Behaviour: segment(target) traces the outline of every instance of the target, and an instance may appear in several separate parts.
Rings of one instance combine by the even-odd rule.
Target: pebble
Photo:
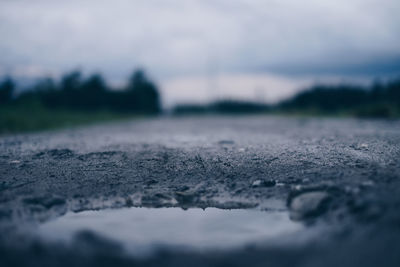
[[[275,180],[256,180],[252,183],[252,187],[272,187],[276,185],[276,184]]]
[[[368,148],[368,144],[364,143],[362,143],[359,147],[364,149]]]
[[[232,140],[220,140],[218,143],[218,144],[223,145],[233,145],[234,143],[234,141]]]
[[[373,181],[369,180],[361,182],[361,185],[365,187],[371,187],[375,185],[375,183]]]
[[[196,199],[196,195],[192,192],[181,192],[177,191],[179,192],[175,192],[175,198],[179,203],[184,204],[189,204],[195,201]]]
[[[301,194],[297,196],[292,199],[289,205],[291,218],[295,220],[299,220],[308,218],[315,217],[325,212],[326,208],[326,203],[329,201],[330,197],[328,193],[319,191],[312,192],[308,192]]]

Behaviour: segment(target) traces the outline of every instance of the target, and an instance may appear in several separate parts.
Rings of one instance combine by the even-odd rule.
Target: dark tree
[[[64,95],[59,89],[57,84],[56,84],[52,78],[45,78],[41,80],[34,86],[34,93],[40,98],[40,102],[45,106],[54,108],[59,106],[62,105],[64,100],[61,98],[65,96]]]
[[[105,82],[103,78],[100,74],[94,74],[88,78],[82,85],[82,90],[84,90],[86,92],[92,93],[94,94],[99,93],[103,93],[105,92],[107,88],[105,84]]]
[[[105,102],[107,101],[106,96],[107,87],[103,78],[100,74],[94,74],[82,83],[81,88],[79,93],[80,95],[80,99],[82,108],[89,109],[96,109],[105,107]]]
[[[160,103],[158,91],[154,83],[148,79],[142,69],[134,72],[129,81],[126,90],[111,90],[107,85],[103,77],[99,74],[94,74],[84,79],[79,71],[74,71],[67,74],[62,77],[59,83],[55,82],[50,78],[46,78],[38,81],[35,85],[25,90],[14,99],[11,99],[14,87],[14,84],[10,78],[0,84],[0,103],[5,103],[11,101],[25,105],[29,104],[42,105],[47,108],[58,108],[70,110],[80,110],[97,111],[102,109],[106,109],[111,111],[130,112],[134,112],[146,114],[157,114],[160,110]]]
[[[36,84],[33,89],[38,92],[41,93],[45,93],[56,90],[56,83],[52,80],[54,79],[49,78],[46,78],[39,80]]]
[[[387,84],[386,93],[385,91],[386,95],[387,101],[392,103],[396,104],[399,109],[400,107],[400,79],[399,79],[391,81]]]
[[[335,86],[331,86],[317,85],[306,91],[301,92],[291,99],[282,104],[284,108],[305,110],[312,109],[328,112],[333,112],[338,110],[356,107],[367,104],[369,99],[367,90],[360,87],[343,85]]]
[[[67,74],[62,77],[61,84],[61,89],[67,91],[71,91],[79,89],[79,88],[81,84],[81,75],[80,71],[74,71],[72,72]]]
[[[132,105],[137,111],[145,113],[158,113],[160,110],[160,103],[158,91],[156,86],[146,77],[145,73],[141,70],[136,70],[132,75],[129,81],[127,89],[131,96],[133,102]]]
[[[15,84],[11,78],[7,78],[2,82],[0,84],[0,104],[5,104],[11,102],[13,95],[14,90],[15,88]]]
[[[56,103],[52,103],[56,106],[67,108],[82,108],[82,101],[80,93],[81,84],[82,84],[81,78],[82,74],[78,71],[74,71],[67,74],[62,77],[60,87],[61,91],[58,95],[58,99],[56,99]]]

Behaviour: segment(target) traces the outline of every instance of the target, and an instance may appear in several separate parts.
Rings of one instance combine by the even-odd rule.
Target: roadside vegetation
[[[348,116],[372,118],[400,118],[400,78],[386,83],[375,82],[372,86],[336,85],[316,85],[299,93],[292,98],[275,105],[270,105],[259,103],[247,102],[232,100],[219,101],[208,105],[181,105],[174,108],[173,113],[178,115],[185,114],[228,113],[258,113],[311,116]]]
[[[0,82],[0,133],[9,133],[47,129],[58,127],[67,127],[94,122],[160,114],[161,112],[160,99],[157,86],[149,79],[142,70],[135,70],[124,87],[111,89],[100,74],[95,74],[83,79],[81,72],[76,71],[66,74],[57,82],[49,78],[40,80],[29,88],[25,88],[19,95],[15,93],[16,85],[12,78],[7,78]],[[349,116],[373,118],[400,118],[400,79],[384,83],[376,82],[371,86],[337,85],[316,85],[301,92],[292,98],[275,105],[231,100],[222,100],[206,105],[180,105],[175,107],[172,113],[176,115],[199,114],[276,114],[303,116]]]
[[[8,133],[39,130],[60,127],[67,127],[94,122],[127,118],[145,115],[155,115],[161,112],[158,89],[154,83],[148,79],[143,71],[137,70],[131,76],[125,87],[114,89],[109,88],[101,75],[96,74],[84,79],[79,71],[75,71],[64,75],[60,81],[56,82],[50,78],[42,79],[29,88],[25,88],[21,94],[15,95],[16,85],[12,78],[6,78],[0,85],[0,133]]]
[[[52,110],[44,107],[39,104],[38,105],[26,106],[16,105],[0,107],[0,134],[50,129],[57,128],[65,128],[80,125],[112,120],[117,120],[134,117],[133,114],[114,112],[105,110],[101,111],[84,111],[61,109]]]
[[[274,108],[278,111],[288,113],[294,113],[332,115],[364,117],[387,118],[400,117],[400,79],[382,83],[377,82],[369,87],[346,85],[327,86],[325,85],[317,85],[296,95],[295,97],[281,103]]]

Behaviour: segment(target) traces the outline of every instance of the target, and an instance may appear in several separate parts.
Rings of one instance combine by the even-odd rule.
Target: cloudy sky
[[[364,81],[378,76],[385,77],[400,73],[400,1],[395,0],[230,0],[74,0],[0,0],[0,75],[12,75],[22,77],[39,77],[43,75],[56,75],[78,67],[86,73],[100,72],[115,85],[124,80],[135,67],[144,67],[159,84],[162,90],[164,100],[167,105],[182,101],[204,101],[222,97],[233,97],[272,101],[278,100],[316,81]]]

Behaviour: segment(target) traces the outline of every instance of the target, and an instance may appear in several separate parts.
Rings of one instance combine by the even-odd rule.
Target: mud
[[[223,117],[166,118],[147,119],[64,130],[0,137],[0,256],[6,266],[65,266],[75,265],[86,266],[139,265],[187,266],[188,262],[196,266],[294,266],[398,266],[400,259],[400,121],[340,119],[305,119],[255,116],[243,117]],[[290,211],[293,220],[297,220],[311,229],[323,223],[335,230],[301,246],[276,246],[209,253],[190,253],[177,250],[160,253],[146,260],[127,257],[120,252],[118,245],[91,234],[83,235],[77,246],[49,245],[22,234],[24,228],[52,220],[70,212],[129,207],[180,207],[185,209],[215,207],[225,209],[254,208],[265,211],[276,209],[275,202],[284,203],[278,209]]]

